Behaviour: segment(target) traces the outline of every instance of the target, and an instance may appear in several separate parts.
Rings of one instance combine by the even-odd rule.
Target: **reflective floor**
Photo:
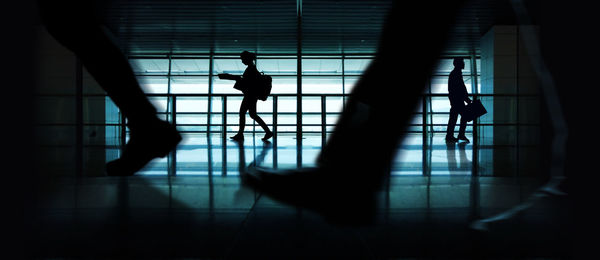
[[[258,163],[261,167],[284,169],[315,166],[315,161],[322,147],[325,142],[320,134],[304,134],[302,139],[299,143],[295,134],[280,134],[266,143],[261,140],[263,133],[255,134],[247,133],[242,147],[244,154],[240,156],[240,147],[237,143],[225,138],[220,134],[192,133],[185,133],[183,141],[172,156],[155,160],[137,174],[142,175],[198,175],[237,175],[241,157],[248,163]],[[472,161],[473,147],[471,143],[462,142],[455,144],[447,144],[444,140],[444,134],[438,134],[425,137],[421,134],[407,134],[404,140],[398,149],[396,159],[392,168],[392,175],[472,175],[473,165]],[[479,158],[477,175],[484,176],[489,176],[493,175],[491,168],[484,166],[492,159],[487,157]],[[115,159],[119,156],[118,149],[110,149],[107,155],[107,161]],[[477,147],[480,154],[485,154],[487,150],[492,150],[489,146]],[[259,163],[255,158],[261,158]],[[471,135],[466,136],[472,140]]]
[[[448,146],[443,141],[443,135],[431,137],[424,154],[422,135],[409,135],[401,146],[388,183],[378,194],[377,221],[371,225],[355,227],[342,226],[330,223],[314,212],[280,203],[242,184],[239,177],[239,169],[253,163],[272,168],[294,168],[298,166],[312,166],[323,142],[320,136],[306,136],[300,149],[294,136],[281,135],[270,144],[263,143],[258,136],[247,135],[243,147],[216,135],[188,134],[174,157],[155,161],[137,176],[125,178],[113,177],[66,178],[56,179],[47,188],[33,209],[28,242],[30,256],[40,258],[81,257],[106,257],[208,259],[250,258],[271,259],[356,258],[376,259],[429,257],[484,258],[558,258],[571,256],[571,224],[567,199],[562,197],[543,198],[534,206],[514,218],[492,224],[486,232],[469,228],[473,220],[493,216],[526,202],[542,182],[538,177],[496,177],[478,165],[477,175],[473,175],[472,144]]]

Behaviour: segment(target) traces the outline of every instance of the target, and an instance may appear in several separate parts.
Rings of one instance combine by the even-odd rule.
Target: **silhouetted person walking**
[[[127,60],[118,47],[111,40],[106,29],[96,14],[99,10],[97,1],[37,1],[43,23],[50,34],[59,42],[75,54],[128,120],[127,126],[130,130],[130,138],[120,158],[107,164],[106,169],[108,175],[123,176],[132,175],[143,167],[154,158],[166,156],[181,140],[181,136],[173,125],[159,119],[156,114],[156,109],[149,101],[141,89]]]
[[[461,140],[469,142],[469,139],[465,136],[465,132],[467,124],[467,120],[461,115],[461,119],[460,124],[458,138],[454,138],[454,130],[458,116],[458,115],[463,113],[465,109],[465,102],[471,103],[472,101],[468,96],[467,90],[463,80],[462,71],[465,65],[463,58],[455,58],[453,61],[454,68],[449,76],[448,83],[449,98],[451,106],[446,137],[446,141],[450,142],[454,142]]]
[[[273,134],[263,120],[259,117],[257,113],[258,89],[258,82],[261,75],[256,68],[256,54],[244,50],[240,55],[241,60],[247,67],[242,76],[236,76],[228,74],[219,74],[220,78],[225,79],[232,79],[236,80],[235,88],[241,90],[244,95],[239,112],[239,129],[237,134],[230,138],[234,140],[239,141],[244,139],[243,133],[245,128],[246,118],[246,112],[249,112],[251,118],[259,124],[265,132],[265,136],[261,139],[265,141],[273,136]]]

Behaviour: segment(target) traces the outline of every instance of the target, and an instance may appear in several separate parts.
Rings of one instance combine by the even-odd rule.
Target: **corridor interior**
[[[128,139],[127,119],[73,53],[59,44],[41,25],[37,29],[36,63],[32,77],[37,80],[33,100],[33,163],[39,175],[31,179],[33,203],[26,209],[27,255],[35,259],[103,258],[146,259],[420,259],[424,258],[491,259],[563,259],[572,256],[572,207],[566,195],[541,189],[551,178],[549,172],[552,156],[549,141],[554,130],[539,78],[531,64],[540,57],[528,54],[520,24],[515,19],[514,1],[468,1],[437,60],[423,90],[382,188],[377,192],[374,224],[347,225],[327,219],[317,212],[282,202],[244,184],[239,173],[253,165],[269,169],[290,169],[314,167],[317,156],[327,142],[355,86],[375,56],[382,25],[392,1],[277,0],[271,1],[124,1],[107,9],[103,18],[120,43],[141,88],[157,110],[160,118],[176,125],[184,138],[178,147],[165,158],[156,159],[132,177],[106,177],[105,164],[119,157]],[[239,58],[243,50],[255,52],[257,70],[271,76],[273,87],[268,100],[258,102],[257,112],[276,135],[267,142],[260,140],[265,133],[247,116],[244,142],[240,144],[228,139],[238,131],[238,113],[243,96],[230,81],[220,80],[218,74],[243,75],[246,68]],[[446,143],[445,136],[449,116],[448,81],[455,57],[464,59],[462,77],[470,99],[480,100],[488,113],[468,123],[465,133],[470,142]],[[428,62],[432,54],[408,49],[398,49],[398,56],[410,53],[407,68]],[[377,94],[386,95],[391,85],[371,86]],[[363,137],[378,145],[387,142],[376,136]],[[359,206],[348,211],[348,218],[361,214]],[[388,112],[390,126],[399,120]],[[347,153],[374,153],[357,148]],[[423,19],[416,19],[410,28],[421,25]],[[402,77],[418,75],[408,69]],[[307,197],[315,191],[309,187],[304,188]],[[418,42],[418,36],[406,39]]]
[[[496,176],[485,157],[473,162],[473,154],[485,154],[486,145],[475,149],[472,143],[446,144],[443,134],[408,134],[400,146],[389,178],[377,197],[377,210],[375,224],[361,226],[347,226],[329,222],[315,212],[279,202],[243,184],[240,179],[240,171],[251,165],[282,169],[313,166],[323,142],[321,135],[305,135],[299,143],[295,134],[280,134],[269,142],[262,142],[260,134],[246,134],[243,144],[232,141],[219,134],[188,133],[172,156],[155,160],[134,177],[69,177],[55,178],[35,207],[31,254],[38,257],[97,256],[127,255],[146,258],[171,257],[187,259],[270,258],[288,259],[293,258],[335,257],[386,258],[424,256],[476,256],[512,254],[557,256],[568,254],[569,213],[555,210],[566,202],[559,199],[540,199],[534,206],[512,218],[491,223],[484,229],[472,226],[475,220],[495,216],[527,202],[545,180],[537,176],[516,175]]]

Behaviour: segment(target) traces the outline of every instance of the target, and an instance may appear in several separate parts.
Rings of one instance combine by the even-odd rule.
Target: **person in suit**
[[[448,83],[448,89],[450,104],[451,104],[450,115],[448,123],[446,138],[445,138],[447,142],[456,142],[460,140],[468,142],[470,141],[465,135],[467,120],[461,114],[461,118],[458,137],[454,138],[454,130],[458,117],[458,115],[463,113],[465,109],[465,102],[469,103],[473,102],[468,96],[467,90],[463,80],[462,71],[465,65],[463,58],[455,58],[453,61],[454,68],[449,76]]]
[[[251,118],[257,122],[265,132],[265,136],[261,140],[266,141],[274,135],[263,120],[257,115],[257,102],[258,100],[257,85],[260,75],[261,76],[256,67],[256,54],[244,50],[240,55],[242,63],[247,66],[247,67],[242,76],[234,76],[226,74],[220,74],[221,78],[232,79],[236,79],[236,84],[234,87],[242,91],[244,95],[239,112],[239,129],[237,134],[230,138],[236,141],[240,141],[244,139],[243,133],[245,128],[246,112],[249,112]]]

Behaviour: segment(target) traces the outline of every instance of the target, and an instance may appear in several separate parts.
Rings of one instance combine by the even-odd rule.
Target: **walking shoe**
[[[244,139],[244,138],[243,134],[236,134],[236,135],[229,138],[235,141],[243,141]]]
[[[458,140],[460,141],[464,141],[468,143],[471,141],[467,138],[467,137],[463,135],[464,136],[458,136]]]
[[[111,161],[106,164],[107,175],[112,176],[131,176],[141,169],[149,162],[154,159],[159,157],[163,158],[178,145],[182,138],[174,125],[164,121],[157,121],[131,132],[131,137],[124,150],[122,156],[118,159]]]
[[[306,208],[324,217],[328,223],[343,226],[360,226],[373,224],[375,219],[376,207],[375,191],[361,180],[352,178],[340,180],[339,175],[332,173],[340,169],[325,170],[321,168],[307,168],[284,170],[278,170],[268,169],[250,165],[241,175],[243,185],[253,188],[275,200],[298,207]]]
[[[275,135],[271,132],[267,132],[269,133],[266,133],[264,137],[261,139],[264,141],[266,141]]]
[[[447,141],[445,142],[450,142],[454,143],[458,141],[458,139],[453,137],[454,136],[446,136],[445,140]]]

